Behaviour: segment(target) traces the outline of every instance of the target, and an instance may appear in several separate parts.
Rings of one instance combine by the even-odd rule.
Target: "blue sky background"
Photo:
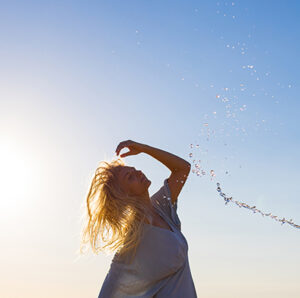
[[[216,183],[220,182],[223,192],[237,200],[300,224],[299,182],[299,27],[299,1],[0,1],[0,103],[1,183],[1,225],[3,240],[1,259],[1,297],[97,297],[112,257],[102,255],[77,258],[76,254],[79,244],[81,206],[84,202],[92,176],[99,161],[112,159],[118,142],[129,139],[174,153],[195,165],[199,160],[205,175],[191,173],[178,199],[178,213],[182,223],[182,230],[189,243],[189,260],[198,295],[202,297],[299,297],[299,230],[232,204],[226,206],[216,190]],[[125,158],[126,163],[142,170],[152,182],[149,191],[152,195],[170,174],[169,170],[150,156],[141,154]],[[208,174],[212,168],[217,176]]]

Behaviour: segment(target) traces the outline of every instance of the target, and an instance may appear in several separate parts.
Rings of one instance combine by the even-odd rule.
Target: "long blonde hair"
[[[86,200],[86,215],[80,245],[80,253],[84,253],[84,249],[89,242],[93,252],[97,254],[100,252],[108,253],[115,252],[119,255],[131,253],[132,260],[136,253],[142,234],[143,223],[149,214],[147,205],[137,196],[132,196],[123,192],[118,181],[118,176],[120,169],[126,165],[122,159],[117,159],[110,162],[104,161],[100,162],[98,167],[95,172]]]

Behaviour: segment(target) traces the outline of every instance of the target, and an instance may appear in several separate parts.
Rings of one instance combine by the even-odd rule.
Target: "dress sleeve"
[[[164,180],[164,184],[163,185],[151,198],[153,202],[177,227],[180,231],[181,229],[181,223],[177,213],[177,201],[173,204],[172,205],[171,195],[170,188],[169,190],[168,178]]]

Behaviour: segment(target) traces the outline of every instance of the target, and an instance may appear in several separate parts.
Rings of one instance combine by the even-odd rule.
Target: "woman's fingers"
[[[128,156],[132,154],[130,152],[126,152],[126,153],[120,155],[120,157],[123,157],[121,158]]]
[[[125,140],[127,141],[120,142],[116,149],[116,152],[117,156],[118,156],[121,150],[125,147],[126,147],[130,150],[120,156],[123,157],[130,155],[138,154],[140,152],[138,148],[137,150],[135,147],[136,144],[138,144],[131,140]]]
[[[116,150],[117,155],[119,155],[119,154],[122,149],[126,147],[126,145],[119,145]]]
[[[116,151],[116,152],[118,156],[122,148],[120,146]]]
[[[119,153],[124,147],[128,147],[128,145],[129,145],[131,141],[129,140],[121,142],[120,142],[118,146],[117,147],[116,152],[118,156],[119,154]]]
[[[119,144],[116,149],[116,152],[118,156],[119,154],[119,153],[122,148],[122,143],[124,142],[119,143]]]

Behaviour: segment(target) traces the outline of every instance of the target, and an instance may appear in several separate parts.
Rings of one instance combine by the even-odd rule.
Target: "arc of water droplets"
[[[227,205],[229,201],[233,202],[241,208],[242,207],[252,210],[254,213],[259,212],[264,218],[264,216],[268,216],[277,221],[282,222],[282,226],[285,223],[287,223],[294,227],[299,229],[300,227],[300,225],[293,223],[292,219],[288,220],[284,219],[286,218],[278,219],[278,216],[272,215],[272,213],[264,213],[258,209],[257,210],[256,206],[251,207],[245,203],[240,202],[232,199],[232,197],[227,198],[225,194],[226,193],[223,193],[220,187],[220,183],[217,183],[217,190],[222,197],[223,197],[225,201],[225,205]]]

